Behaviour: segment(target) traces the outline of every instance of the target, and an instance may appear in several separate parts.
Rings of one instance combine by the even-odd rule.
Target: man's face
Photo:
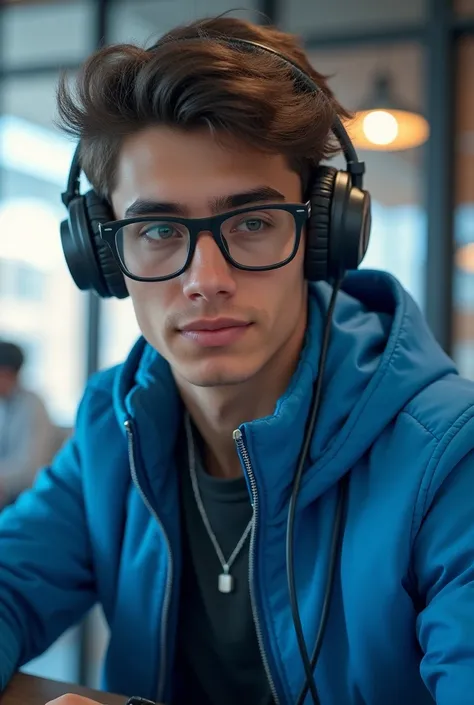
[[[6,367],[0,366],[0,398],[5,398],[11,395],[16,387],[18,382],[18,376],[16,372],[10,368]]]
[[[164,282],[142,282],[126,279],[139,326],[146,340],[168,360],[176,376],[191,384],[204,387],[242,383],[251,379],[276,359],[294,356],[295,340],[300,344],[306,321],[306,285],[303,275],[304,244],[302,240],[296,257],[286,266],[271,271],[241,271],[226,261],[210,233],[204,232],[199,235],[195,253],[189,268],[178,277]],[[112,194],[112,203],[117,219],[127,218],[126,211],[137,199],[178,205],[185,216],[199,218],[214,215],[216,201],[264,187],[276,190],[287,203],[300,203],[302,195],[299,175],[289,169],[283,156],[263,154],[241,142],[231,141],[225,146],[219,145],[207,130],[189,132],[162,127],[151,127],[127,139],[122,147],[118,161],[116,187]],[[233,319],[239,326],[217,335],[184,331],[183,327],[193,328],[195,321],[219,323],[219,319]]]

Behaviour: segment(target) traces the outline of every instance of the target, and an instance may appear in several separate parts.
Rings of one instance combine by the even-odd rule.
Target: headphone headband
[[[370,194],[363,189],[364,163],[360,161],[350,138],[338,115],[334,112],[331,130],[341,147],[347,166],[345,171],[326,166],[316,165],[312,173],[310,187],[311,215],[306,225],[306,237],[304,272],[307,281],[314,281],[338,279],[347,270],[357,269],[365,254],[369,240],[371,223]],[[66,261],[76,285],[82,290],[93,290],[100,296],[122,298],[128,296],[126,282],[118,260],[108,243],[102,239],[101,224],[115,219],[110,205],[93,190],[81,195],[80,190],[81,171],[79,142],[73,155],[66,188],[62,195],[62,201],[68,211],[68,219],[61,224],[61,238]],[[167,41],[211,41],[252,52],[264,52],[275,56],[292,70],[296,88],[322,94],[325,100],[330,100],[312,78],[295,62],[271,47],[250,40],[231,37],[213,37],[199,36]],[[159,42],[147,50],[157,49],[163,45]]]
[[[302,81],[310,91],[324,94],[316,83],[296,62],[274,49],[258,42],[234,37],[212,37],[211,40],[227,45],[245,49],[249,51],[259,51],[268,53],[278,57],[282,62],[291,66],[296,78]],[[363,189],[363,176],[365,172],[365,163],[359,160],[356,150],[339,116],[335,113],[331,130],[340,144],[353,185],[359,188]],[[73,156],[66,189],[61,196],[63,203],[67,208],[72,199],[80,195],[80,176],[81,172],[80,157],[80,143],[78,143]],[[176,40],[181,42],[199,39],[199,37],[192,37]],[[158,43],[146,50],[150,52],[162,45]]]

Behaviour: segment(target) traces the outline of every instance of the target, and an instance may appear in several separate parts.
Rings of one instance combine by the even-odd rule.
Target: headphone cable
[[[335,566],[342,523],[342,506],[345,493],[340,490],[332,541],[330,562],[321,619],[314,651],[310,661],[303,631],[297,598],[294,570],[294,527],[296,511],[296,504],[303,474],[321,404],[323,376],[328,352],[333,314],[337,296],[342,283],[342,276],[334,284],[326,316],[325,324],[313,397],[304,440],[293,482],[292,492],[290,500],[286,536],[286,557],[288,589],[294,627],[305,672],[306,680],[301,693],[297,701],[299,705],[303,702],[309,688],[314,705],[320,705],[313,673],[320,651],[328,614],[335,570]]]
[[[322,646],[326,626],[328,618],[336,567],[341,543],[344,511],[347,486],[348,474],[346,474],[339,484],[338,493],[338,501],[331,543],[330,555],[326,585],[319,627],[311,660],[311,681],[314,681],[314,669],[318,660]],[[299,696],[296,705],[303,705],[305,699],[310,686],[308,680],[306,679]],[[317,702],[319,705],[319,698]]]

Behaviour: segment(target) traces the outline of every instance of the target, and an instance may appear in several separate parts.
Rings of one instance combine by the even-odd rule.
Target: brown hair
[[[70,87],[64,74],[60,80],[57,93],[59,125],[65,132],[81,140],[80,158],[83,170],[96,191],[106,199],[114,187],[116,164],[121,143],[125,137],[152,125],[174,126],[187,130],[207,125],[216,135],[227,133],[261,150],[286,155],[290,167],[300,174],[305,185],[311,167],[341,150],[329,132],[336,113],[343,119],[350,115],[335,99],[324,76],[313,69],[296,38],[273,27],[262,27],[240,19],[220,16],[178,27],[163,35],[152,51],[128,44],[113,45],[98,50],[85,62],[74,86]],[[287,56],[312,77],[322,92],[315,94],[296,87],[294,75],[278,58],[267,53],[240,50],[215,40],[227,37],[243,38],[265,44]],[[197,41],[178,41],[191,38]]]

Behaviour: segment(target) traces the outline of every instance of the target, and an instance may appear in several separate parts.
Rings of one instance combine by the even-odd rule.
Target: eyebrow
[[[261,186],[245,192],[222,196],[212,199],[209,203],[212,212],[216,213],[258,203],[279,202],[285,201],[284,195],[277,190],[267,186]],[[137,199],[125,210],[125,217],[130,217],[152,215],[170,214],[185,217],[190,213],[185,205],[175,202],[165,202],[146,199]]]

